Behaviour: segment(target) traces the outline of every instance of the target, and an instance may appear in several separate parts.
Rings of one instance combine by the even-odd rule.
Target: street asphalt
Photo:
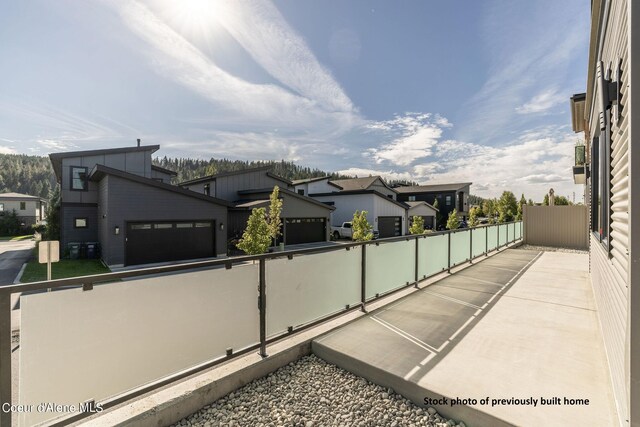
[[[34,241],[28,240],[30,241],[18,241],[14,242],[8,241],[4,241],[0,242],[0,286],[13,284],[14,280],[21,269],[23,264],[28,261],[30,257],[35,244]]]

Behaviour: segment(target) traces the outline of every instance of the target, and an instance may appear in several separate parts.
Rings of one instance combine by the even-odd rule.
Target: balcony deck
[[[510,249],[440,281],[313,341],[313,352],[332,363],[377,383],[391,388],[419,404],[426,398],[449,397],[448,405],[432,405],[442,414],[474,426],[518,425],[523,426],[552,425],[616,425],[617,421],[596,309],[588,277],[588,257],[584,254],[533,251]],[[491,399],[537,399],[537,405],[491,404]],[[477,398],[478,404],[451,406],[450,398]],[[540,398],[560,398],[560,405],[541,405]],[[588,399],[588,405],[567,405],[565,399]],[[489,404],[480,404],[483,398],[489,398]]]

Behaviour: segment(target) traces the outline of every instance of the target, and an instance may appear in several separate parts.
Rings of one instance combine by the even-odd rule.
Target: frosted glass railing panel
[[[137,279],[95,286],[94,290],[71,289],[21,296],[21,319],[19,367],[19,403],[23,405],[45,402],[75,405],[93,398],[97,402],[156,380],[225,355],[225,350],[230,347],[235,351],[257,344],[259,340],[259,317],[257,301],[259,271],[257,264],[234,266],[231,270],[213,269]],[[34,411],[20,414],[20,425],[32,425],[65,414]]]
[[[518,239],[522,238],[522,232],[523,222],[521,221],[516,224],[516,239]]]
[[[358,246],[347,250],[339,250],[311,255],[295,256],[291,260],[282,258],[266,261],[267,335],[269,336],[286,331],[289,326],[300,326],[344,309],[347,304],[352,305],[360,302],[362,249]]]
[[[438,273],[448,268],[448,235],[442,234],[443,235],[430,236],[426,238],[427,244],[426,254],[422,250],[420,253],[420,257],[426,257],[427,262],[426,273],[424,273],[428,276]]]
[[[488,226],[488,251],[490,251],[496,249],[497,245],[497,238],[498,226],[496,225],[490,225],[492,226]]]
[[[467,230],[452,232],[451,235],[451,266],[456,265],[464,262],[469,260],[470,252],[470,241],[471,231],[467,229]]]
[[[509,231],[508,236],[509,242],[513,242],[516,238],[515,236],[516,234],[516,223],[515,223],[508,224],[508,226]]]
[[[472,234],[472,245],[473,249],[472,252],[474,258],[485,253],[486,247],[486,236],[487,232],[485,227],[481,227],[479,228],[475,228],[471,230]]]
[[[366,297],[369,298],[386,292],[402,286],[409,282],[413,282],[415,278],[415,241],[412,239],[408,241],[399,241],[387,243],[380,243],[379,246],[373,244],[367,245],[366,254]]]
[[[499,230],[498,236],[499,238],[499,245],[501,246],[507,243],[507,225],[505,224],[500,224],[499,226],[498,224]]]
[[[424,278],[428,275],[427,271],[428,267],[427,256],[429,249],[429,243],[430,239],[425,237],[418,239],[418,275],[420,279]]]

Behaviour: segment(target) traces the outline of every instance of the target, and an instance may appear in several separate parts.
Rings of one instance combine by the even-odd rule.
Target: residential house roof
[[[62,175],[61,172],[63,158],[74,157],[96,156],[110,154],[116,154],[134,152],[152,151],[152,153],[160,149],[160,145],[149,145],[147,146],[142,146],[124,147],[108,149],[90,150],[70,152],[56,153],[49,154],[50,159],[56,176],[60,181]]]
[[[229,207],[233,206],[232,204],[224,200],[220,199],[172,185],[161,182],[148,178],[126,172],[98,164],[92,170],[89,174],[89,179],[95,181],[99,181],[106,175],[111,175],[131,181],[154,187],[167,191],[176,193],[210,202]]]
[[[204,182],[215,180],[217,178],[248,173],[259,171],[268,171],[266,175],[270,177],[290,185],[294,184],[289,180],[269,172],[274,167],[270,166],[262,166],[260,167],[250,168],[210,175],[182,182],[177,185],[181,186],[194,184]]]
[[[394,191],[396,190],[388,186],[380,176],[370,176],[372,177],[354,178],[329,181],[334,184],[339,186],[345,191],[360,190],[364,190],[368,189],[373,185],[376,180],[380,180],[384,186]]]
[[[279,188],[279,192],[282,194],[287,194],[287,195],[322,207],[331,210],[335,210],[335,207],[329,206],[314,199],[310,197],[301,195],[297,193],[283,188]],[[261,194],[271,194],[273,190],[271,187],[266,189],[255,189],[238,191],[238,195]],[[242,204],[247,201],[241,201]],[[339,194],[337,193],[328,193],[331,194]],[[238,205],[235,206],[238,207]]]
[[[329,196],[334,197],[365,194],[370,194],[375,195],[384,199],[405,209],[407,209],[410,207],[405,202],[401,202],[393,199],[375,190],[351,190],[347,191],[309,194],[310,197],[320,197]]]
[[[178,175],[177,172],[161,167],[157,165],[151,165],[151,169],[159,172],[167,174],[172,176],[176,176]]]
[[[296,180],[292,181],[293,185],[298,185],[307,183],[318,182],[324,180],[329,180],[328,183],[329,184],[336,187],[337,188],[341,189],[343,188],[334,182],[336,181],[330,181],[331,177],[329,176],[325,176],[321,177],[317,177],[304,179]]]
[[[424,201],[407,201],[403,203],[405,203],[411,207],[412,208],[423,204],[428,206],[428,207],[437,211],[439,211],[439,209],[428,203]]]
[[[9,193],[0,193],[0,199],[11,200],[21,200],[25,201],[30,200],[37,200],[44,201],[46,200],[42,198],[37,196],[33,196],[25,194],[12,192],[7,192]]]
[[[402,194],[411,193],[438,192],[447,191],[456,191],[472,184],[470,181],[465,183],[438,184],[427,185],[411,186],[401,186],[394,188],[398,193],[404,193]]]

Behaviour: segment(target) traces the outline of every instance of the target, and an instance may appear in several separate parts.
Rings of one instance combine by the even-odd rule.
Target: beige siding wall
[[[525,205],[523,213],[524,215],[524,241],[526,244],[579,249],[588,250],[588,234],[587,211],[586,206],[531,206]]]
[[[610,182],[610,203],[611,211],[610,226],[611,252],[601,243],[596,235],[591,235],[590,258],[591,278],[607,354],[615,398],[621,425],[629,425],[628,357],[627,352],[629,335],[628,320],[629,251],[630,243],[629,187],[630,178],[629,174],[630,90],[628,0],[613,0],[604,2],[603,14],[599,22],[591,23],[599,26],[604,35],[598,40],[590,66],[594,74],[597,61],[602,60],[605,68],[615,71],[617,64],[621,60],[622,76],[622,117],[620,121],[611,120],[611,177],[599,177]],[[588,124],[590,137],[600,135],[600,104],[596,78],[587,92],[590,109]],[[596,169],[598,165],[592,164],[591,169]],[[588,200],[589,205],[596,202]]]

